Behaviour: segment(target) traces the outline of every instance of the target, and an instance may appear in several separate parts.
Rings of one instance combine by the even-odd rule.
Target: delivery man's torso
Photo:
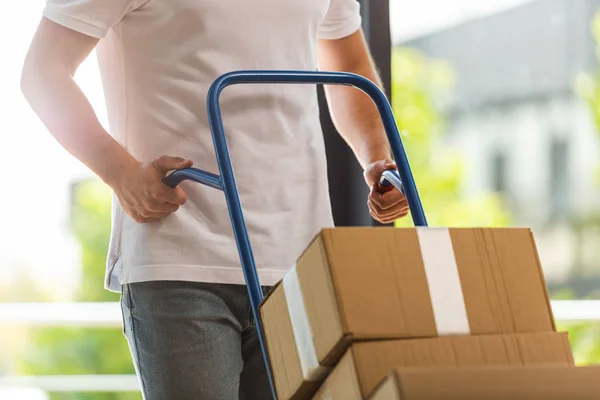
[[[222,73],[242,69],[282,69],[317,70],[317,37],[333,38],[351,34],[361,26],[356,0],[140,0],[101,41],[97,49],[105,92],[111,134],[139,161],[148,161],[165,154],[192,159],[195,167],[218,173],[211,135],[207,123],[205,98],[210,85]],[[226,88],[221,97],[224,124],[245,218],[262,283],[268,285],[280,279],[320,228],[332,225],[324,149],[315,87],[311,85],[245,85]],[[115,199],[112,234],[106,284],[117,291],[120,284],[148,280],[186,280],[231,283],[243,283],[243,278],[223,192],[187,182],[181,185],[188,197],[187,203],[176,212],[158,223],[138,224],[123,212]],[[70,0],[84,9],[89,2],[94,8],[86,15],[96,18],[102,13],[97,0]],[[66,0],[55,0],[58,10],[51,10],[52,0],[48,3],[50,12],[72,12],[74,7],[59,8]]]

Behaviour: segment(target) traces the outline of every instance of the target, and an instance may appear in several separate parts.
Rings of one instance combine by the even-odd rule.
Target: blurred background
[[[390,0],[390,14],[392,46],[391,83],[392,102],[431,226],[527,226],[534,231],[560,330],[568,330],[578,364],[600,363],[600,308],[600,296],[600,0]],[[9,16],[0,27],[3,72],[0,76],[0,100],[2,119],[0,170],[4,171],[0,208],[4,210],[0,225],[0,399],[120,399],[141,399],[120,321],[119,296],[103,289],[104,265],[110,226],[110,190],[55,142],[22,98],[18,85],[22,63],[45,1],[11,2]],[[106,111],[94,54],[86,61],[76,77],[105,125]],[[411,225],[409,219],[398,222],[399,227]]]

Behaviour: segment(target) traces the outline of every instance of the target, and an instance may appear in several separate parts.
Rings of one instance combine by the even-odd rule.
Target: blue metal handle
[[[399,175],[396,171],[390,170],[385,170],[382,174],[380,181],[380,186],[387,187],[392,186],[398,190],[406,197],[406,193],[401,179]]]
[[[184,169],[176,170],[165,178],[166,184],[172,187],[175,187],[185,180],[190,180],[216,189],[223,190],[223,184],[220,176],[195,168],[188,168]]]
[[[416,226],[427,226],[426,220],[404,147],[393,114],[392,109],[384,93],[371,81],[359,75],[339,72],[293,71],[237,71],[223,74],[211,85],[207,97],[207,106],[208,120],[213,139],[220,176],[194,168],[176,171],[165,179],[168,184],[174,187],[183,180],[190,179],[223,190],[225,195],[253,312],[257,323],[257,331],[264,357],[274,398],[276,394],[262,328],[259,309],[263,296],[245,223],[224,130],[219,102],[219,96],[225,87],[236,84],[292,84],[333,84],[354,86],[369,95],[379,110],[392,151],[398,167],[399,176]]]

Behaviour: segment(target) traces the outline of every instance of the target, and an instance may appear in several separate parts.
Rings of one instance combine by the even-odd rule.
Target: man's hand
[[[122,174],[115,184],[111,185],[123,209],[138,223],[154,222],[171,214],[186,202],[186,195],[180,187],[172,188],[164,183],[164,178],[169,171],[191,167],[194,162],[178,157],[163,156],[145,164],[138,164],[131,167]]]
[[[364,175],[366,183],[371,189],[368,199],[368,206],[372,217],[382,223],[390,223],[397,219],[406,216],[409,210],[407,199],[403,196],[401,192],[392,187],[386,189],[379,184],[382,174],[385,170],[396,169],[396,165],[393,161],[387,160],[382,160],[370,164],[365,168]]]

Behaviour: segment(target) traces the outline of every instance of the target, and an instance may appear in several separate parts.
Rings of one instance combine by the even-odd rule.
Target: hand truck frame
[[[224,192],[253,313],[255,318],[257,331],[273,396],[276,400],[276,393],[260,317],[259,306],[263,297],[249,238],[242,210],[224,130],[219,102],[220,95],[225,87],[238,84],[331,84],[352,86],[361,90],[371,97],[378,109],[399,171],[384,171],[381,182],[385,186],[393,185],[406,196],[415,226],[428,226],[406,153],[396,124],[391,106],[383,92],[371,81],[359,75],[341,72],[296,71],[280,70],[250,71],[230,71],[216,79],[209,89],[206,106],[220,175],[194,168],[176,170],[166,178],[166,183],[173,188],[186,179],[206,185]]]

